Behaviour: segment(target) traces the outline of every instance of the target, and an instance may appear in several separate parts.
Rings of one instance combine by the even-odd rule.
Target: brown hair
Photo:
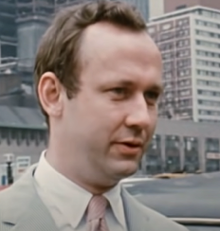
[[[146,30],[146,23],[138,11],[134,7],[119,1],[109,1],[93,1],[71,6],[62,10],[57,14],[52,23],[44,35],[39,46],[36,58],[34,72],[36,91],[38,96],[37,88],[39,81],[44,72],[50,71],[54,73],[66,90],[68,98],[72,98],[79,91],[80,85],[79,75],[80,71],[80,62],[79,51],[84,30],[90,25],[94,24],[101,21],[106,21],[136,31],[141,31]],[[46,118],[48,124],[48,117],[43,108],[41,108]]]

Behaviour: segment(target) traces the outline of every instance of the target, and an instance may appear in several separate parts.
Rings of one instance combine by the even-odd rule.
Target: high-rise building
[[[16,10],[17,10],[16,20],[17,28],[17,33],[18,47],[17,51],[18,61],[18,67],[19,71],[23,72],[27,78],[23,80],[27,82],[32,82],[32,79],[28,73],[32,73],[33,69],[33,65],[39,41],[45,31],[48,27],[49,23],[51,19],[51,16],[54,12],[54,0],[17,0]]]
[[[218,0],[164,0],[164,7],[165,13],[171,12],[177,10],[186,8],[194,6],[198,6],[198,5],[212,8],[216,9],[220,9],[220,1]]]
[[[151,21],[149,25],[149,32],[156,42],[161,50],[164,66],[163,80],[165,89],[164,94],[161,100],[159,113],[161,117],[191,120],[201,122],[220,122],[220,10],[199,6],[185,9],[166,14]]]
[[[10,0],[12,1],[0,1],[0,67],[8,62],[8,59],[15,59],[17,55],[16,53],[17,47],[16,30],[15,17],[16,7],[15,0]]]

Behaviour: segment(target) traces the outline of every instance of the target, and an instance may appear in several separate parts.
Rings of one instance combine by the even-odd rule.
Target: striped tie
[[[106,209],[108,202],[106,198],[102,196],[93,196],[89,203],[87,210],[87,222],[89,226],[89,231],[109,231],[106,224],[105,215]]]

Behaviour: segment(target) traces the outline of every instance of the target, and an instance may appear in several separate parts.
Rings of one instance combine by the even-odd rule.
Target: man
[[[32,166],[28,172],[12,186],[0,195],[0,209],[1,231],[11,230],[16,231],[108,231],[136,231],[140,230],[159,231],[184,231],[184,228],[136,202],[118,183],[122,179],[136,172],[145,149],[151,138],[154,131],[157,119],[157,102],[162,90],[162,83],[161,79],[162,69],[161,57],[157,47],[147,33],[145,22],[137,12],[127,4],[109,1],[101,1],[82,4],[66,9],[58,14],[42,39],[36,58],[35,77],[38,99],[49,126],[49,143],[48,148],[42,155],[38,165]]]

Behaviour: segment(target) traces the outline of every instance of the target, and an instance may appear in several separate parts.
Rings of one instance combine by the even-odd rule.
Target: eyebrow
[[[164,87],[162,83],[161,84],[157,83],[153,83],[155,84],[150,84],[148,87],[148,89],[158,91],[156,92],[163,93],[164,89]],[[134,81],[128,80],[120,80],[117,82],[123,86],[130,87],[134,85],[135,85]]]
[[[162,94],[164,90],[164,88],[163,84],[155,84],[151,86],[150,85],[150,89],[155,90]]]

